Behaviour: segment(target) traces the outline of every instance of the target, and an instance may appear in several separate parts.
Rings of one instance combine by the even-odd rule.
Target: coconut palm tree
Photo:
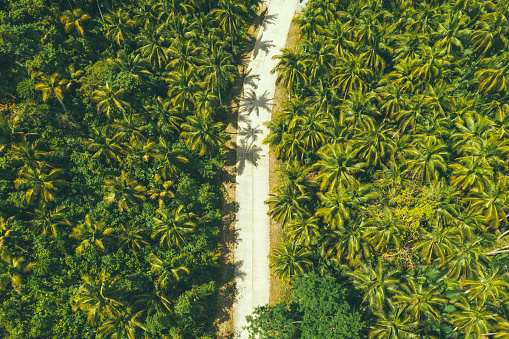
[[[175,43],[170,46],[168,50],[169,58],[170,60],[166,66],[165,70],[178,73],[184,73],[191,69],[197,68],[205,63],[205,61],[202,57],[203,52],[201,47],[198,47],[189,40],[185,42]]]
[[[49,100],[53,96],[55,96],[66,112],[66,108],[63,102],[63,92],[62,88],[65,87],[68,81],[66,79],[62,79],[60,73],[54,73],[50,76],[44,75],[40,77],[41,82],[40,82],[35,85],[35,90],[41,91],[43,95],[43,101],[45,102]]]
[[[150,116],[156,123],[159,131],[164,132],[173,131],[177,131],[180,129],[180,125],[182,121],[179,111],[173,106],[171,100],[163,98],[159,96],[157,98],[153,98],[145,107],[146,111]]]
[[[99,129],[96,127],[92,128],[93,134],[93,138],[88,139],[84,141],[87,150],[93,151],[92,158],[97,159],[106,163],[113,167],[114,163],[121,163],[122,161],[121,156],[126,154],[126,151],[123,147],[118,141],[119,137],[118,135],[114,135],[110,138],[109,128]]]
[[[82,283],[79,288],[77,294],[72,300],[72,309],[75,313],[78,309],[87,312],[87,320],[91,325],[96,326],[100,318],[105,316],[124,306],[121,300],[122,295],[126,292],[124,287],[122,287],[122,280],[120,276],[111,277],[102,270],[96,278],[89,275],[82,275]]]
[[[454,304],[457,309],[457,311],[451,313],[448,318],[449,322],[466,337],[472,334],[474,337],[481,338],[483,334],[491,333],[491,322],[496,319],[494,314],[483,306],[475,302],[469,302],[466,296],[460,294],[459,301]]]
[[[341,91],[346,99],[348,93],[356,91],[363,92],[368,89],[368,82],[374,73],[371,69],[364,66],[364,62],[362,56],[349,53],[345,53],[345,57],[339,57],[337,65],[334,72],[336,75],[332,78],[332,82],[336,84],[341,90]]]
[[[308,78],[306,74],[306,66],[304,60],[304,55],[300,53],[292,51],[291,49],[283,48],[281,50],[282,54],[273,56],[273,59],[279,59],[278,63],[275,68],[271,70],[271,75],[278,71],[278,76],[276,79],[276,84],[282,83],[284,87],[289,90],[289,99],[291,99],[295,86],[299,84],[303,86],[306,86],[308,82]]]
[[[0,260],[0,289],[5,290],[10,285],[18,294],[23,295],[21,291],[23,284],[23,276],[25,272],[31,268],[31,264],[27,265],[25,263],[25,258],[21,257],[16,257],[9,255]]]
[[[182,113],[186,113],[194,108],[196,94],[204,88],[204,84],[198,76],[197,72],[193,67],[186,72],[182,73],[176,72],[171,72],[166,80],[169,84],[168,97],[170,97],[174,106],[179,107]]]
[[[394,297],[398,305],[402,306],[404,313],[408,315],[411,321],[417,321],[421,322],[428,319],[439,320],[441,316],[440,312],[440,308],[448,303],[448,300],[441,296],[441,288],[437,285],[429,285],[414,277],[408,277],[401,286],[401,289]]]
[[[130,12],[125,10],[124,8],[120,7],[116,11],[112,11],[104,15],[104,17],[107,23],[107,27],[106,38],[110,39],[114,41],[120,46],[122,42],[124,48],[126,41],[129,41],[132,34],[132,21],[130,17]]]
[[[441,172],[443,176],[447,171],[447,163],[445,158],[448,154],[446,146],[439,140],[434,141],[430,139],[425,142],[419,143],[408,151],[409,158],[408,163],[409,169],[413,172],[414,176],[422,179],[424,183],[436,182],[439,181]]]
[[[214,122],[209,114],[205,112],[200,112],[193,116],[188,116],[185,121],[181,126],[184,131],[180,134],[182,138],[186,139],[186,144],[193,150],[198,152],[200,156],[209,155],[210,159],[215,151],[221,147],[224,143],[224,138],[220,133],[224,125],[220,122]]]
[[[115,108],[124,111],[128,108],[131,108],[131,105],[126,101],[122,100],[122,97],[130,91],[126,89],[121,89],[114,91],[107,81],[105,86],[99,86],[98,90],[93,91],[92,96],[93,94],[92,100],[97,103],[97,111],[100,112],[105,111],[108,118],[111,119],[112,117],[112,113]]]
[[[493,179],[493,170],[485,158],[476,158],[469,156],[459,159],[459,163],[453,163],[448,166],[454,170],[451,177],[451,184],[454,185],[463,190],[471,189],[475,189],[479,192],[483,192],[485,188]]]
[[[509,283],[502,278],[498,273],[499,268],[495,268],[488,272],[481,270],[475,273],[476,275],[476,279],[470,280],[464,280],[460,283],[463,288],[466,288],[465,293],[470,301],[474,299],[476,300],[476,304],[482,307],[488,300],[496,304],[503,300],[507,300],[508,296]]]
[[[243,4],[235,1],[229,0],[219,0],[219,8],[214,9],[211,13],[216,19],[219,26],[223,31],[226,34],[230,36],[232,54],[234,54],[234,34],[238,33],[239,26],[243,23],[243,16],[247,11],[247,7]]]
[[[136,335],[136,329],[139,328],[145,331],[148,331],[138,319],[143,311],[135,312],[134,314],[130,308],[126,308],[119,310],[115,310],[111,313],[106,315],[106,317],[98,328],[98,339],[107,338],[114,339],[127,337],[129,339],[135,339]]]
[[[170,259],[164,260],[152,253],[150,255],[150,264],[152,269],[158,276],[155,283],[157,287],[158,286],[162,289],[167,287],[176,282],[180,281],[181,277],[184,273],[189,275],[190,271],[186,266],[181,265],[180,262],[183,259],[182,256],[174,256]]]
[[[364,235],[376,251],[385,252],[389,247],[399,251],[406,233],[405,223],[396,216],[394,214],[389,208],[385,208],[383,212],[373,218],[366,220],[365,225],[367,226]]]
[[[399,272],[397,269],[388,269],[384,264],[380,257],[376,264],[372,265],[367,263],[361,263],[360,270],[348,271],[347,270],[346,275],[351,278],[356,289],[362,293],[362,302],[368,304],[372,310],[377,310],[382,311],[385,309],[392,309],[393,305],[391,301],[391,297],[396,294],[399,281],[397,277]]]
[[[286,279],[290,279],[294,277],[301,276],[310,271],[313,264],[311,260],[311,252],[305,247],[300,245],[295,242],[288,242],[273,250],[270,256],[271,260],[270,266],[275,274],[278,274],[280,278]]]
[[[324,191],[326,188],[330,193],[338,188],[345,188],[350,185],[359,184],[359,181],[355,178],[354,174],[363,172],[362,167],[364,163],[359,163],[355,154],[350,145],[342,146],[339,144],[326,145],[316,152],[320,159],[313,167],[318,173],[314,180],[320,183],[320,190]]]
[[[39,203],[38,209],[37,207],[32,214],[33,219],[30,222],[32,230],[35,234],[39,234],[44,237],[51,235],[56,239],[58,235],[58,226],[70,226],[71,224],[65,217],[65,213],[67,209],[67,206],[56,206],[54,210],[49,209],[47,205],[43,203]]]
[[[169,248],[175,246],[179,248],[183,247],[186,243],[186,239],[190,233],[194,232],[196,225],[192,220],[193,214],[184,212],[184,206],[181,205],[176,208],[171,210],[165,207],[157,210],[159,217],[154,217],[154,228],[151,236],[152,238],[159,237],[159,243],[161,247],[165,246]]]
[[[111,58],[107,59],[108,63],[120,71],[128,73],[138,81],[139,84],[145,78],[153,74],[149,71],[150,65],[140,54],[134,53],[127,53],[125,49],[122,49],[117,52],[116,58]]]
[[[108,195],[104,197],[104,200],[109,203],[116,202],[119,210],[121,212],[125,210],[129,210],[131,205],[137,206],[140,201],[145,201],[146,199],[145,195],[146,187],[138,183],[137,179],[133,179],[122,169],[120,176],[105,180],[105,188],[109,191]]]
[[[309,213],[305,206],[311,199],[311,195],[308,193],[303,193],[295,189],[290,184],[284,184],[275,188],[275,193],[269,194],[269,198],[264,202],[270,206],[268,214],[277,222],[284,225],[291,220],[298,217],[306,217]]]
[[[60,18],[61,23],[65,24],[64,28],[67,33],[73,29],[76,29],[78,33],[82,36],[84,36],[84,31],[82,25],[87,20],[91,19],[91,16],[85,13],[84,13],[82,9],[78,8],[79,9],[69,10],[65,11]]]
[[[142,227],[134,224],[134,223],[130,221],[125,224],[120,224],[117,229],[118,239],[119,239],[118,244],[120,248],[128,247],[134,251],[140,250],[143,247],[149,244],[144,238],[143,234],[146,230]]]
[[[18,177],[14,182],[17,188],[27,189],[25,196],[28,203],[31,204],[39,197],[45,202],[51,201],[56,202],[55,192],[59,189],[56,187],[66,185],[67,181],[63,179],[59,179],[58,176],[64,172],[62,169],[54,168],[50,170],[47,169],[47,165],[34,164],[34,165],[23,166],[19,172]]]
[[[74,238],[81,241],[76,250],[76,254],[82,255],[86,251],[91,248],[97,247],[101,250],[105,250],[104,244],[107,239],[107,236],[113,233],[115,229],[111,227],[106,227],[106,223],[103,218],[99,221],[94,222],[91,216],[87,212],[84,222],[76,227],[74,227],[68,237]]]
[[[38,139],[34,142],[30,142],[24,135],[20,142],[12,145],[9,153],[13,160],[21,162],[26,166],[45,165],[48,158],[55,154],[55,151],[44,151],[42,148],[44,147],[44,143],[42,139]]]
[[[403,312],[403,308],[397,308],[394,310],[386,313],[382,312],[374,312],[378,320],[370,327],[369,338],[372,339],[408,339],[419,338],[414,332],[418,327],[418,321],[412,321],[405,316]]]
[[[169,33],[165,26],[166,25],[160,25],[156,28],[152,27],[140,30],[140,33],[136,37],[139,47],[137,51],[145,58],[146,58],[151,65],[161,70],[165,67],[169,59],[168,49],[169,45]]]
[[[233,82],[237,73],[237,69],[233,62],[231,55],[225,52],[220,48],[213,48],[209,54],[203,66],[201,66],[199,72],[205,76],[205,81],[212,89],[217,91],[220,103],[222,107],[222,99],[221,90],[225,88],[228,84]]]
[[[184,165],[188,163],[189,161],[185,154],[184,150],[171,144],[170,142],[165,140],[164,138],[160,137],[158,143],[155,148],[155,152],[157,155],[157,160],[160,165],[160,172],[165,179],[170,177],[175,176],[184,169]]]
[[[413,250],[419,253],[420,257],[426,260],[427,265],[432,263],[436,258],[441,265],[445,265],[448,259],[457,250],[457,246],[461,243],[461,238],[456,229],[449,227],[434,227],[430,232],[423,230],[419,241],[415,243]]]

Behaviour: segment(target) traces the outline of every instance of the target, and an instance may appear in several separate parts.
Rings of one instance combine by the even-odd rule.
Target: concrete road
[[[235,258],[236,296],[233,310],[235,338],[248,338],[248,332],[242,329],[247,324],[245,317],[253,312],[255,307],[269,303],[269,226],[268,207],[264,203],[269,193],[269,167],[268,146],[261,143],[269,132],[264,123],[271,120],[272,102],[274,98],[276,74],[271,75],[270,71],[275,67],[278,61],[272,59],[285,45],[291,21],[300,0],[271,0],[268,4],[268,11],[257,38],[244,83],[243,97],[240,104],[237,141],[237,179],[236,196],[238,207],[236,222],[237,242],[234,254]]]

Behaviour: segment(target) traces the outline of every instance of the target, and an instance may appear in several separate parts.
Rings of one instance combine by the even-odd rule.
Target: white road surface
[[[247,325],[245,317],[253,312],[256,306],[267,304],[269,300],[270,273],[269,266],[269,226],[268,207],[264,203],[269,193],[269,168],[268,145],[263,145],[262,141],[269,132],[263,122],[270,122],[277,74],[269,74],[279,61],[271,59],[274,55],[278,55],[285,46],[290,25],[300,0],[271,0],[268,4],[268,10],[256,41],[244,84],[243,97],[240,104],[237,143],[237,178],[236,197],[238,208],[236,219],[237,243],[234,254],[235,258],[236,296],[233,310],[235,338],[248,338],[248,332],[242,328]]]

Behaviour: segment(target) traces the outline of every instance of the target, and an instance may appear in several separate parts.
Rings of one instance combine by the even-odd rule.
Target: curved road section
[[[264,203],[269,193],[269,167],[268,146],[261,143],[269,132],[264,123],[270,121],[277,74],[269,74],[278,62],[271,57],[278,54],[285,45],[291,21],[300,0],[271,0],[265,18],[257,38],[244,83],[243,94],[239,111],[237,137],[237,177],[236,198],[238,206],[236,223],[237,241],[235,252],[235,267],[236,293],[233,311],[235,338],[248,338],[248,332],[242,328],[247,325],[245,317],[253,312],[255,307],[269,303],[269,225],[268,208]]]

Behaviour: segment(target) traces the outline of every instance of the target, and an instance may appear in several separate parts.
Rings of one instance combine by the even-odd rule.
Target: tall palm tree
[[[143,234],[146,230],[143,227],[135,225],[133,222],[129,221],[128,223],[124,224],[120,224],[117,229],[118,238],[119,240],[118,244],[120,248],[128,247],[134,251],[140,250],[144,246],[150,244],[144,238]]]
[[[45,202],[51,201],[56,202],[55,193],[58,189],[57,187],[66,185],[67,181],[63,179],[58,179],[58,176],[64,172],[62,169],[54,168],[48,171],[47,166],[45,165],[34,164],[33,166],[24,166],[19,172],[19,176],[14,182],[17,188],[27,189],[25,195],[26,199],[29,204],[33,203],[38,196]]]
[[[365,166],[379,166],[381,162],[388,158],[393,152],[393,144],[394,146],[393,138],[394,132],[384,124],[375,125],[372,121],[368,121],[364,127],[360,129],[354,141],[352,146],[356,151],[356,155],[365,162]]]
[[[44,151],[42,148],[44,147],[44,143],[42,139],[38,139],[34,142],[30,142],[24,135],[21,141],[12,145],[9,153],[13,160],[22,162],[27,166],[44,165],[46,160],[51,156],[54,155],[55,151]]]
[[[313,216],[303,219],[298,217],[291,220],[285,225],[286,231],[289,238],[298,243],[308,248],[312,244],[317,244],[317,242],[320,237],[320,229],[319,218]]]
[[[194,232],[196,225],[191,219],[194,214],[184,212],[184,206],[181,205],[173,210],[166,208],[158,209],[157,212],[160,216],[152,218],[155,222],[151,238],[160,237],[159,242],[161,247],[165,246],[171,248],[174,246],[181,248],[186,244],[186,239],[190,233]]]
[[[151,253],[150,256],[150,264],[155,273],[159,275],[156,281],[156,286],[158,286],[162,289],[171,285],[175,281],[180,281],[181,275],[185,273],[185,274],[189,274],[190,270],[185,266],[180,263],[182,256],[174,256],[170,259],[163,260],[155,254]]]
[[[245,5],[241,3],[231,0],[219,0],[219,8],[214,9],[211,14],[215,16],[219,26],[223,31],[226,34],[230,36],[232,54],[234,54],[234,34],[237,34],[239,28],[243,22],[243,14],[247,13],[247,9]]]
[[[168,95],[171,99],[174,106],[181,108],[181,113],[186,113],[195,107],[196,94],[204,88],[204,84],[198,76],[196,69],[192,68],[185,72],[181,73],[177,72],[171,72],[166,80],[169,84]]]
[[[457,232],[457,230],[451,227],[442,227],[434,227],[430,232],[423,230],[419,241],[415,243],[413,250],[419,253],[420,257],[426,260],[426,262],[429,266],[436,258],[441,265],[445,265],[448,259],[456,250],[461,241],[460,235]]]
[[[464,280],[460,283],[463,288],[466,288],[465,293],[468,297],[469,301],[475,299],[477,305],[482,306],[488,301],[490,301],[496,304],[500,301],[505,300],[509,297],[509,283],[498,274],[499,268],[493,268],[490,273],[483,270],[476,271],[476,279],[470,280]]]
[[[468,199],[472,201],[472,206],[477,209],[482,213],[490,227],[498,229],[502,220],[506,226],[508,223],[507,217],[509,210],[509,198],[507,195],[508,180],[506,176],[501,175],[497,175],[495,181],[489,184],[484,191],[480,192],[475,189],[472,192],[472,196]]]
[[[418,337],[414,332],[418,327],[418,321],[411,321],[403,312],[403,308],[400,307],[386,313],[384,312],[375,312],[377,319],[376,323],[370,326],[369,339],[417,339]]]
[[[200,72],[205,76],[205,81],[213,90],[217,90],[221,107],[222,105],[222,99],[221,90],[225,88],[228,84],[233,82],[237,73],[237,69],[233,62],[231,55],[225,52],[220,48],[214,48],[207,58],[204,65],[200,68]]]
[[[454,185],[463,190],[476,188],[478,192],[483,192],[485,188],[493,179],[493,170],[485,158],[475,158],[470,156],[459,159],[460,163],[453,163],[448,166],[454,170],[451,177],[451,184]]]
[[[484,334],[491,333],[491,322],[496,319],[494,314],[484,306],[481,305],[475,302],[469,302],[466,296],[460,294],[459,301],[454,304],[457,310],[457,311],[451,313],[448,318],[449,322],[467,338],[472,334],[475,338],[481,338]]]
[[[93,138],[88,139],[84,141],[87,150],[93,151],[92,158],[97,159],[103,161],[113,167],[114,163],[121,163],[122,161],[121,156],[126,154],[126,151],[118,141],[118,135],[108,136],[110,134],[108,128],[103,129],[99,129],[95,126],[92,131],[93,131]]]
[[[170,60],[166,66],[165,70],[180,73],[184,73],[191,69],[194,69],[206,63],[202,56],[203,52],[202,48],[197,46],[190,41],[175,43],[170,46],[168,50]]]
[[[171,100],[163,98],[159,96],[151,100],[145,107],[145,108],[150,116],[157,124],[158,129],[162,132],[167,132],[171,130],[177,131],[180,129],[180,125],[182,121],[179,111],[172,104]]]
[[[43,101],[45,102],[53,96],[55,96],[66,112],[66,108],[63,102],[63,92],[62,88],[67,84],[67,79],[62,79],[60,73],[54,73],[50,76],[43,75],[40,79],[42,81],[35,85],[35,90],[41,91],[43,95]]]
[[[446,157],[448,153],[445,145],[440,140],[436,141],[429,139],[427,141],[420,143],[409,150],[408,153],[409,158],[408,163],[409,168],[413,173],[415,177],[421,178],[424,183],[436,182],[439,181],[440,173],[445,174],[447,171],[447,166]]]
[[[122,281],[121,276],[110,277],[103,271],[101,271],[96,278],[89,275],[83,275],[82,278],[83,282],[80,286],[77,294],[72,300],[72,309],[75,313],[78,308],[83,311],[87,312],[87,320],[91,325],[96,326],[100,317],[110,314],[116,309],[120,308],[125,305],[121,301],[122,296],[126,291],[122,286]]]
[[[39,234],[44,237],[51,235],[56,239],[58,235],[58,226],[70,226],[71,224],[65,217],[67,206],[58,206],[52,210],[48,208],[47,204],[41,203],[37,207],[32,214],[33,218],[30,222],[32,229],[35,234]]]
[[[377,215],[373,218],[366,220],[366,226],[365,236],[376,251],[385,252],[388,248],[399,250],[405,237],[406,233],[405,223],[396,216],[389,208],[385,208],[382,215]]]
[[[106,227],[106,223],[103,218],[99,221],[94,222],[91,216],[87,213],[85,217],[85,222],[73,228],[69,236],[78,240],[81,241],[76,250],[77,254],[81,255],[90,248],[97,247],[104,251],[105,249],[104,243],[107,238],[105,238],[116,230],[111,227]]]
[[[165,179],[166,179],[172,176],[176,176],[180,171],[184,170],[184,165],[188,163],[189,159],[184,155],[184,150],[174,145],[168,141],[161,137],[160,138],[158,143],[155,148],[155,152],[157,155],[157,159],[159,166],[160,172]]]
[[[124,111],[128,108],[131,108],[131,105],[126,101],[122,100],[122,97],[130,91],[126,89],[119,89],[118,91],[114,91],[107,81],[105,86],[99,86],[98,90],[93,91],[92,96],[93,94],[92,100],[97,103],[97,111],[99,112],[106,111],[106,115],[110,120],[112,117],[112,113],[115,108]]]
[[[137,179],[133,179],[122,169],[120,176],[105,180],[105,187],[110,193],[104,197],[105,201],[110,203],[113,202],[117,202],[117,205],[120,212],[130,209],[130,205],[137,206],[140,201],[145,201],[146,199],[145,195],[146,187],[138,183]]]
[[[150,65],[141,55],[134,52],[132,53],[127,53],[125,49],[122,49],[117,52],[116,58],[111,58],[107,59],[107,62],[120,71],[128,73],[138,81],[138,83],[143,82],[143,78],[153,74],[149,71]]]
[[[414,277],[406,278],[406,282],[401,285],[401,290],[393,297],[397,300],[396,304],[403,306],[403,312],[408,315],[411,320],[421,322],[428,319],[439,320],[441,316],[440,312],[440,308],[448,303],[447,299],[441,297],[442,289],[437,285],[429,285]]]
[[[337,74],[332,78],[332,82],[336,84],[341,90],[345,98],[349,92],[357,91],[362,92],[368,89],[368,82],[374,73],[371,69],[364,66],[362,56],[349,53],[345,53],[345,57],[339,57],[337,66],[334,73]]]
[[[84,36],[84,31],[82,25],[87,20],[91,19],[91,16],[85,13],[84,13],[82,9],[78,8],[79,9],[68,10],[63,13],[60,18],[60,21],[65,24],[64,28],[67,33],[73,29],[76,29],[78,33],[82,36]]]
[[[289,90],[289,98],[292,98],[293,91],[296,85],[306,86],[308,82],[308,78],[306,75],[306,67],[303,54],[295,52],[287,48],[281,49],[282,54],[273,56],[273,59],[277,59],[279,60],[275,68],[271,70],[271,75],[278,71],[278,76],[276,79],[276,83],[278,84],[282,83],[284,87]]]
[[[198,151],[200,156],[209,155],[210,159],[215,151],[221,147],[224,143],[224,139],[220,133],[223,130],[224,126],[221,122],[214,122],[210,115],[205,112],[200,112],[193,116],[188,116],[185,121],[181,126],[184,131],[180,134],[182,138],[186,139],[186,144],[193,150]]]
[[[114,41],[120,46],[122,42],[125,48],[125,42],[129,40],[132,34],[132,23],[129,11],[127,11],[121,7],[116,10],[104,15],[104,17],[107,23],[107,27],[106,38],[110,39]]]
[[[169,33],[164,25],[160,25],[156,28],[150,27],[147,29],[142,29],[136,38],[139,45],[140,46],[137,51],[145,58],[146,58],[151,65],[161,70],[163,69],[169,60],[168,48],[169,44],[168,38]]]
[[[138,319],[143,311],[135,313],[129,308],[119,310],[115,310],[111,313],[106,315],[106,317],[98,328],[98,334],[97,338],[102,339],[102,338],[117,339],[121,338],[136,339],[136,329],[139,328],[145,331],[148,331]]]
[[[25,265],[25,258],[21,257],[16,257],[9,255],[0,260],[0,289],[5,290],[10,284],[18,294],[22,295],[21,289],[23,285],[23,274],[31,267],[29,263],[29,265]]]
[[[396,269],[388,269],[384,264],[380,257],[377,263],[373,265],[366,263],[361,264],[360,269],[346,272],[347,276],[351,278],[355,288],[363,293],[362,300],[363,303],[367,303],[372,310],[377,310],[392,309],[393,305],[390,298],[397,292],[397,287],[400,280],[397,278],[399,271]]]
[[[271,260],[270,266],[275,274],[278,274],[280,278],[286,279],[290,279],[294,277],[301,276],[310,271],[313,264],[311,260],[311,253],[308,248],[302,246],[297,243],[292,241],[293,242],[288,242],[273,250],[270,256]]]
[[[303,193],[288,184],[284,184],[275,188],[275,194],[269,194],[269,198],[264,202],[270,206],[268,214],[277,222],[281,223],[284,225],[291,220],[298,217],[306,217],[309,213],[305,205],[311,200],[311,195],[308,193]]]
[[[353,150],[350,145],[343,146],[339,144],[332,145],[324,145],[317,153],[320,159],[313,167],[318,173],[314,180],[320,183],[320,190],[328,189],[329,193],[341,187],[345,188],[353,184],[359,184],[359,181],[353,176],[357,173],[363,172],[362,168],[363,164],[358,162]]]

